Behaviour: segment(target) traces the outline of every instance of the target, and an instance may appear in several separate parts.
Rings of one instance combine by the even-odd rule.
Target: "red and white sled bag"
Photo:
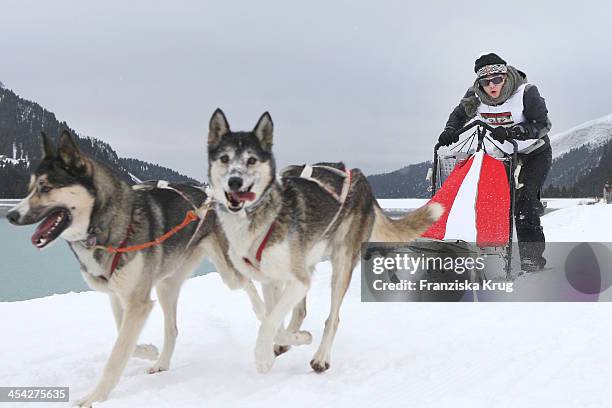
[[[480,247],[503,246],[508,244],[510,216],[510,193],[508,178],[504,164],[480,150],[455,167],[440,189],[429,202],[439,202],[444,206],[445,211],[441,218],[426,231],[423,237],[444,240],[462,240],[468,242],[475,242]]]

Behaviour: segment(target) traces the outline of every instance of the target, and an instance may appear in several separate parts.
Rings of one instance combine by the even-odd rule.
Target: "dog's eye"
[[[247,164],[250,165],[254,165],[257,161],[258,160],[254,157],[249,157],[248,161],[247,159]]]
[[[229,162],[229,157],[228,155],[224,155],[220,157],[220,161],[225,164]]]
[[[46,186],[41,186],[40,188],[40,192],[45,193],[47,193],[51,191],[52,189],[51,187],[44,185]]]

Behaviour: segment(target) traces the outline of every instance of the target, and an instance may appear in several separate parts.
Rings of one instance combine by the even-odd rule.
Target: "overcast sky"
[[[275,123],[275,149],[279,165],[330,160],[361,168],[369,174],[391,170],[427,159],[448,116],[474,78],[473,61],[483,52],[495,51],[513,65],[525,71],[547,101],[554,134],[591,119],[612,113],[612,7],[609,2],[551,2],[519,1],[506,2],[310,1],[168,1],[164,2],[114,1],[0,1],[0,81],[21,96],[39,103],[81,133],[109,142],[121,156],[136,157],[169,166],[200,180],[205,179],[205,139],[210,116],[216,107],[224,109],[233,130],[251,129],[262,112],[269,110]]]

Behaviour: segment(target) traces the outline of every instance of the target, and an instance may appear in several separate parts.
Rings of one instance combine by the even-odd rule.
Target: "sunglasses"
[[[491,83],[495,84],[493,85],[498,85],[502,83],[505,77],[501,76],[494,76],[496,77],[479,79],[479,84],[483,87],[487,87]]]

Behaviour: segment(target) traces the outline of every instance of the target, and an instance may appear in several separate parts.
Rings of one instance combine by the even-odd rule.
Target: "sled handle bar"
[[[483,128],[493,133],[494,127],[480,120],[476,120],[458,130],[455,133],[459,135],[477,126]],[[516,152],[518,148],[517,142],[513,139],[507,139],[507,141],[511,143],[514,148],[514,152]],[[435,146],[434,153],[437,154],[437,150],[443,146],[438,142]],[[479,131],[479,144],[484,137],[484,132],[480,133]]]
[[[485,130],[492,132],[495,128],[480,120],[476,120],[456,131],[456,134],[461,134],[473,128],[478,126],[478,149],[479,151],[485,135]],[[443,146],[438,142],[434,148],[433,172],[432,177],[432,197],[436,191],[438,156],[438,149]],[[518,152],[518,143],[513,139],[506,139],[513,145],[512,162],[512,168],[515,169],[518,161],[517,150]]]

